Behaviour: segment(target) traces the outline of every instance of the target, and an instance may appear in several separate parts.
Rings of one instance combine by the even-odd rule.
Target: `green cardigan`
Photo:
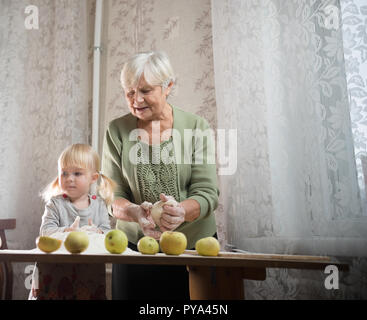
[[[205,156],[209,149],[214,155],[214,144],[209,144],[202,134],[184,142],[184,129],[199,129],[203,131],[210,129],[206,120],[199,116],[182,110],[173,106],[173,142],[175,153],[178,157],[176,163],[177,167],[179,196],[178,202],[188,199],[195,199],[200,205],[200,216],[192,222],[183,222],[176,230],[184,233],[188,241],[187,249],[194,248],[196,241],[204,237],[212,236],[216,231],[214,212],[218,205],[219,192],[218,188],[215,161],[205,161]],[[104,138],[102,162],[102,172],[116,182],[115,198],[124,198],[138,205],[145,201],[141,196],[137,179],[136,164],[129,160],[130,151],[137,141],[129,138],[131,131],[137,128],[137,118],[129,114],[112,121],[109,125]],[[116,227],[126,233],[130,242],[136,244],[143,235],[140,227],[137,223],[118,220]],[[194,160],[190,161],[186,159],[193,159],[195,154],[200,151],[204,153],[204,161],[198,162]],[[179,159],[181,154],[181,162]]]

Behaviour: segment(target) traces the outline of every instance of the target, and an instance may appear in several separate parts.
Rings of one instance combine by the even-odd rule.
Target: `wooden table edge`
[[[79,254],[59,253],[52,253],[48,254],[40,252],[32,252],[25,250],[0,250],[0,261],[17,262],[33,262],[56,263],[110,263],[131,264],[174,265],[212,266],[219,267],[237,267],[260,268],[284,268],[307,269],[324,269],[329,265],[335,265],[341,271],[349,271],[349,265],[332,260],[328,261],[319,261],[315,260],[309,261],[303,261],[288,259],[270,259],[251,257],[246,258],[242,257],[209,257],[190,255],[169,256],[164,254],[149,255],[135,254],[131,255],[117,254],[93,254],[83,253]]]

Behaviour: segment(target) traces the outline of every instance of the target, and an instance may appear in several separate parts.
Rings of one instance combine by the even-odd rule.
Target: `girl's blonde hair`
[[[98,154],[89,145],[83,144],[73,144],[65,149],[61,154],[58,160],[58,171],[61,172],[62,168],[73,167],[86,169],[99,174],[99,178],[97,181],[97,191],[100,196],[106,203],[108,205],[112,204],[114,196],[114,190],[116,186],[115,182],[100,172],[100,159]],[[47,202],[54,196],[61,194],[62,192],[59,185],[58,175],[41,193],[42,198]]]

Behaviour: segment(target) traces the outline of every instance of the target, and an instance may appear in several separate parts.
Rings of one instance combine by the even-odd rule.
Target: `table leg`
[[[243,300],[245,297],[243,279],[265,280],[266,276],[266,270],[263,268],[253,268],[231,267],[220,267],[198,266],[188,266],[189,274],[190,296],[190,300]]]
[[[190,299],[193,300],[236,299],[240,300],[244,298],[244,288],[242,278],[242,268],[220,267],[194,266],[189,266]]]

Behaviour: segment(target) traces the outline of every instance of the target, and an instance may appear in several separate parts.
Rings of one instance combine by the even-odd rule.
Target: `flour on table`
[[[105,234],[101,234],[93,232],[86,232],[89,238],[89,245],[87,249],[82,253],[89,254],[109,254],[105,247],[104,240],[105,242]],[[61,246],[55,253],[69,253],[66,249],[64,245],[64,242],[66,238],[69,234],[71,232],[57,232],[52,234],[51,233],[50,237],[58,239],[63,241],[63,242]],[[134,254],[135,252],[129,248],[125,248],[127,249],[121,254]],[[40,251],[37,247],[36,250]]]

